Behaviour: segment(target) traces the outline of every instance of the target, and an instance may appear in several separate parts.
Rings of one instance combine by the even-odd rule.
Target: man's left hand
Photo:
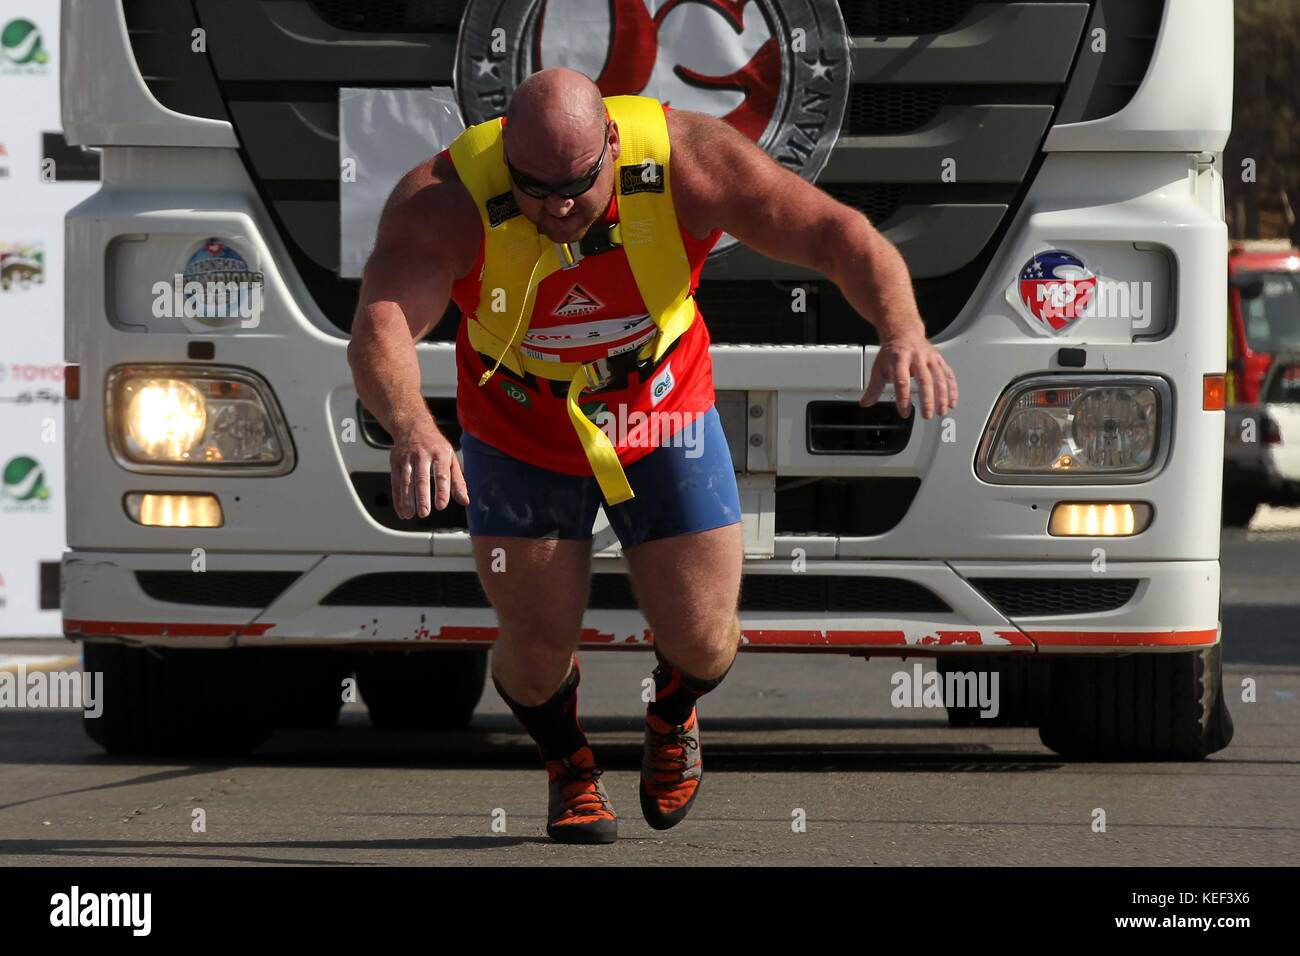
[[[954,373],[940,354],[921,332],[893,338],[882,345],[871,370],[868,385],[859,405],[868,406],[876,402],[887,384],[894,384],[896,402],[900,416],[905,418],[910,415],[911,379],[915,378],[918,384],[922,417],[930,420],[936,413],[941,416],[958,404],[958,388]]]

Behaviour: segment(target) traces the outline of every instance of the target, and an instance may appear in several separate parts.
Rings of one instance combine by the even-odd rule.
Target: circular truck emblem
[[[1008,301],[1036,332],[1046,335],[1061,334],[1090,313],[1099,278],[1079,256],[1065,250],[1051,249],[1034,255],[1024,265],[1008,288],[1006,295]]]
[[[186,327],[196,331],[209,331],[215,320],[236,319],[253,322],[252,328],[259,319],[264,291],[264,274],[253,267],[243,253],[230,242],[222,238],[212,237],[191,247],[175,279],[174,298],[182,307],[165,302]]]
[[[850,86],[849,41],[837,0],[665,0],[652,15],[641,0],[470,0],[462,20],[456,53],[455,86],[465,123],[471,126],[502,114],[514,89],[530,74],[551,67],[568,67],[589,76],[604,95],[636,94],[654,97],[670,107],[710,114],[722,119],[753,140],[778,162],[812,182],[820,174],[839,135]],[[731,248],[737,240],[725,234],[713,251]]]

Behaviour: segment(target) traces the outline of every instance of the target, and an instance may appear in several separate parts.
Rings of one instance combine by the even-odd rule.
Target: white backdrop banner
[[[66,149],[60,131],[58,56],[59,0],[5,0],[0,7],[0,637],[56,636],[62,631],[58,607],[57,566],[65,546],[63,426],[63,218],[66,211],[97,189],[96,155]]]

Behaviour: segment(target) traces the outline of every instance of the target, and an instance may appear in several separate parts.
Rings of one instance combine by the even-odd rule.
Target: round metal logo
[[[754,141],[780,163],[812,182],[820,174],[839,135],[850,84],[849,41],[837,0],[570,0],[470,0],[461,23],[456,56],[455,88],[467,127],[502,114],[514,89],[530,74],[551,67],[569,67],[591,78],[605,96],[629,94],[651,96],[671,107],[705,113],[721,118]],[[724,234],[714,253],[733,246],[735,239]]]

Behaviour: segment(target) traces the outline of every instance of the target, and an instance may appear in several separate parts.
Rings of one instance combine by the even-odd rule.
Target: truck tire
[[[272,688],[255,660],[242,649],[148,649],[108,643],[87,642],[84,646],[84,671],[102,674],[103,713],[97,718],[82,717],[87,735],[113,756],[230,756],[244,754],[265,741],[273,730],[270,702]]]
[[[1199,760],[1226,747],[1233,737],[1233,724],[1224,699],[1220,644],[1208,649],[1182,652],[1051,660],[1049,699],[1040,730],[1041,743],[1062,756],[1072,759],[1117,760]]]
[[[463,729],[468,726],[483,692],[487,670],[487,650],[431,650],[418,652],[377,652],[362,656],[357,662],[356,670],[359,690],[375,727],[385,730],[445,731]]]
[[[1242,528],[1247,527],[1254,516],[1261,502],[1258,499],[1242,493],[1236,493],[1231,496],[1224,496],[1222,507],[1222,524],[1227,527]]]
[[[949,725],[955,727],[983,726],[988,727],[1038,727],[1046,705],[1048,673],[1048,661],[1010,656],[972,656],[954,654],[938,657],[937,668],[942,675],[952,672],[974,672],[978,674],[998,674],[998,714],[992,717],[982,717],[978,706],[946,707]]]
[[[258,650],[269,657],[269,668],[276,678],[277,691],[274,697],[274,724],[277,729],[330,730],[336,728],[343,701],[343,681],[352,675],[353,665],[350,656],[335,650],[317,649],[277,649]]]

